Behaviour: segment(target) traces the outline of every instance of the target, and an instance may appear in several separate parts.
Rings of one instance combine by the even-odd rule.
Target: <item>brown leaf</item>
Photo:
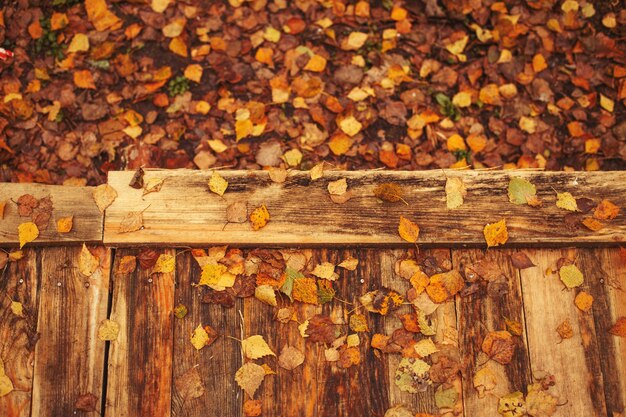
[[[135,271],[136,267],[136,263],[137,261],[135,256],[128,255],[122,257],[119,264],[118,263],[117,273],[120,274],[127,274],[132,273]]]
[[[327,316],[317,314],[310,319],[306,332],[309,337],[309,340],[314,343],[323,343],[330,344],[335,340],[336,336],[335,326],[331,319]]]
[[[133,232],[139,230],[143,227],[143,211],[135,211],[127,213],[120,223],[119,233],[124,233]]]
[[[155,265],[157,260],[159,256],[159,253],[152,249],[148,248],[141,250],[137,258],[139,262],[141,268],[145,270],[150,269]]]
[[[242,223],[246,222],[248,217],[247,214],[247,204],[244,202],[236,202],[229,205],[226,210],[227,221],[231,223]]]
[[[198,371],[198,366],[194,366],[175,379],[175,386],[178,393],[184,402],[189,399],[198,398],[204,395],[205,389],[202,383],[200,375]]]
[[[511,260],[514,267],[520,269],[526,269],[531,267],[536,266],[528,256],[525,252],[515,252],[510,255]]]
[[[91,412],[96,411],[96,407],[98,402],[98,397],[91,393],[87,393],[79,396],[76,401],[73,408],[77,411]]]
[[[568,339],[573,337],[573,329],[569,320],[570,319],[567,319],[561,323],[557,328],[556,330],[559,335],[562,339]]]
[[[493,331],[488,334],[483,341],[482,346],[482,351],[486,353],[490,358],[501,364],[505,365],[511,362],[512,359],[515,352],[515,344],[512,335],[507,331]]]
[[[374,195],[378,198],[385,201],[392,202],[396,202],[401,201],[408,206],[408,203],[403,199],[404,193],[401,187],[396,184],[392,183],[383,183],[376,187],[373,191]]]
[[[626,336],[626,317],[624,316],[623,316],[618,318],[614,325],[610,328],[608,332],[611,334],[616,336],[625,338]]]
[[[140,167],[135,173],[132,178],[130,183],[129,184],[130,187],[137,189],[142,189],[144,186],[144,170]]]
[[[283,368],[288,370],[292,370],[301,365],[304,361],[305,357],[303,353],[299,350],[294,347],[290,346],[286,346],[282,350],[278,359],[278,365]]]
[[[19,216],[26,217],[31,216],[33,209],[38,206],[39,202],[36,198],[29,194],[26,194],[19,197],[17,202],[18,212]]]

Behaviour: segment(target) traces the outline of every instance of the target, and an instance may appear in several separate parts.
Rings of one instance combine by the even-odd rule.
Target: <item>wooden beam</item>
[[[145,179],[156,178],[165,180],[161,191],[143,195],[143,190],[129,187],[134,172],[109,172],[109,183],[118,193],[117,200],[106,210],[104,244],[125,246],[139,244],[194,246],[225,244],[245,246],[276,246],[291,245],[314,246],[369,246],[406,247],[411,245],[399,238],[397,230],[400,215],[405,216],[419,225],[421,230],[418,245],[427,247],[437,245],[486,247],[483,231],[484,225],[506,219],[509,235],[507,246],[601,246],[614,245],[626,240],[626,172],[452,171],[335,171],[325,172],[323,178],[312,181],[308,172],[290,171],[286,183],[273,183],[266,171],[220,171],[229,184],[226,193],[221,197],[209,191],[207,183],[213,171],[165,170],[146,170]],[[555,191],[572,193],[575,198],[586,197],[598,202],[607,199],[621,208],[619,215],[599,231],[593,232],[583,227],[572,230],[566,227],[565,220],[570,212],[557,208]],[[237,201],[247,204],[247,214],[265,203],[271,217],[269,223],[261,230],[253,230],[250,223],[227,223],[226,208]],[[509,203],[507,189],[511,177],[523,177],[536,185],[538,197],[543,201],[543,207],[537,208]],[[449,177],[461,177],[467,189],[465,203],[457,210],[446,209],[445,182]],[[404,199],[409,205],[381,201],[372,194],[376,186],[391,182],[404,189]],[[354,194],[350,200],[342,204],[332,202],[327,188],[330,181],[347,179],[348,189]],[[143,212],[143,229],[124,233],[120,225],[129,212]]]
[[[45,230],[40,229],[38,238],[27,246],[46,244],[90,243],[101,242],[103,229],[103,215],[99,210],[94,201],[92,195],[94,187],[75,187],[26,183],[0,183],[0,204],[5,203],[4,215],[0,223],[0,246],[14,246],[19,244],[18,231],[18,226],[23,223],[32,221],[31,216],[19,216],[17,202],[22,195],[29,194],[38,199],[50,197],[52,201],[53,209]],[[73,216],[73,229],[67,233],[57,233],[57,219]]]

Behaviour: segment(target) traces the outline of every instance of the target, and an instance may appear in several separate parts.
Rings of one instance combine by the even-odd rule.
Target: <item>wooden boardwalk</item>
[[[626,313],[626,251],[615,244],[624,237],[626,194],[614,190],[626,186],[623,174],[615,173],[611,181],[578,172],[578,196],[611,200],[623,210],[599,233],[561,229],[549,232],[546,247],[536,243],[542,220],[558,226],[563,214],[549,207],[534,213],[535,230],[525,230],[514,215],[536,208],[483,204],[479,193],[473,202],[482,208],[475,223],[465,219],[470,230],[455,241],[449,228],[438,229],[427,222],[425,212],[401,205],[419,218],[426,245],[401,243],[385,224],[379,243],[355,240],[341,231],[319,235],[321,242],[307,242],[309,247],[285,249],[281,237],[287,235],[279,204],[286,196],[270,201],[270,193],[263,194],[277,228],[232,235],[260,239],[235,242],[244,248],[213,249],[212,253],[236,276],[235,285],[222,293],[198,284],[203,274],[200,252],[180,245],[188,243],[207,249],[227,240],[222,218],[195,225],[205,238],[180,233],[177,239],[164,220],[156,221],[165,206],[171,210],[167,220],[189,228],[195,221],[180,214],[183,206],[156,201],[157,193],[146,195],[140,210],[145,209],[144,229],[121,237],[114,226],[120,214],[102,215],[102,222],[82,222],[79,209],[98,215],[89,190],[78,189],[69,200],[56,199],[52,220],[74,213],[76,232],[56,242],[53,220],[40,240],[26,245],[17,260],[15,207],[7,206],[0,234],[8,258],[0,276],[0,417],[93,415],[114,416],[251,416],[260,404],[263,416],[384,416],[389,408],[403,404],[410,412],[436,416],[497,416],[509,393],[521,391],[531,415],[626,417],[626,338],[616,335],[613,327]],[[336,291],[330,302],[314,304],[293,301],[278,290],[276,307],[254,297],[254,286],[269,284],[278,289],[288,266],[318,283],[317,301],[328,295],[328,284]],[[463,287],[438,304],[414,291],[418,285],[406,273],[418,267],[428,278],[449,271],[459,271]],[[415,393],[402,391],[396,373],[405,356],[416,358],[415,351],[431,366]],[[510,240],[516,247],[486,249],[479,226],[502,214],[510,217]],[[360,296],[385,287],[406,297],[401,307],[385,315],[368,311]],[[255,403],[238,385],[234,376],[245,363],[267,365],[266,375],[254,395]],[[252,360],[244,355],[241,340],[260,334],[275,354]],[[213,343],[197,351],[189,339],[199,325],[209,326],[219,334]],[[556,182],[532,178],[546,202],[550,186],[562,191],[575,178],[561,172]],[[348,259],[358,260],[355,269],[336,267],[333,281],[317,278],[316,267],[327,262],[335,266]],[[582,273],[583,283],[570,289],[565,286],[559,274],[566,265],[575,265]],[[303,353],[303,363],[289,371],[278,358],[287,345]],[[137,210],[133,198],[118,187],[118,198],[109,209],[119,213]],[[110,225],[113,247],[99,243],[87,244],[91,269],[85,274],[83,241],[97,242]],[[0,197],[16,200],[30,189],[1,184]],[[511,342],[491,349],[484,344],[496,332],[507,331]],[[445,209],[445,195],[430,181],[431,196],[438,195],[433,210]],[[555,402],[551,414],[537,414],[537,398]],[[414,349],[416,343],[431,339],[437,351],[432,353]],[[351,320],[355,315],[366,318],[367,330],[356,332]],[[120,326],[114,336],[103,334],[108,322]],[[240,184],[231,190],[236,193],[255,193]],[[173,313],[184,305],[189,312],[181,319]],[[594,298],[588,310],[582,302],[586,295]],[[269,242],[262,232],[272,233],[280,240]],[[520,265],[524,253],[535,266]],[[369,228],[381,221],[369,214]],[[425,314],[416,328],[417,308]],[[530,400],[529,387],[536,384],[534,400]],[[410,205],[422,200],[410,193]],[[161,196],[172,196],[165,183]],[[8,380],[13,390],[2,396]],[[400,205],[388,209],[398,216]],[[37,199],[50,193],[40,189]],[[339,360],[327,361],[339,351]],[[469,209],[460,217],[469,220]],[[313,216],[306,209],[299,216]],[[157,259],[174,261],[154,264]]]

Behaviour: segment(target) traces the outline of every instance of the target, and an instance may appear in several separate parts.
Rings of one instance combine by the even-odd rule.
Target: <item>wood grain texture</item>
[[[234,378],[235,373],[241,365],[241,345],[236,339],[241,339],[241,325],[240,314],[243,310],[243,301],[237,297],[234,307],[224,308],[218,305],[201,303],[201,296],[205,288],[191,286],[199,281],[201,270],[189,252],[179,252],[176,262],[177,264],[175,298],[175,305],[184,304],[188,309],[188,315],[182,319],[174,318],[173,374],[174,382],[172,401],[172,417],[203,417],[218,409],[221,416],[241,416],[241,396]],[[186,399],[176,387],[176,380],[193,367],[198,367],[198,372],[205,390],[203,395],[198,398]],[[213,344],[198,351],[191,345],[190,338],[193,331],[199,324],[210,326],[219,332],[220,336]]]
[[[556,384],[550,391],[559,398],[559,405],[554,417],[567,417],[575,415],[594,416],[607,416],[602,370],[593,320],[589,315],[581,315],[574,303],[575,295],[581,289],[567,290],[559,278],[558,274],[547,274],[546,271],[555,269],[558,259],[567,255],[566,251],[547,250],[527,250],[528,255],[538,267],[520,271],[526,324],[527,338],[533,375],[539,375],[546,372],[555,376]],[[562,339],[555,329],[566,320],[570,320],[573,331],[573,338]],[[577,254],[573,249],[568,258],[576,259],[575,263],[585,275],[584,288],[589,285],[591,273],[581,264]]]
[[[6,396],[0,397],[0,416],[7,417],[25,417],[30,416],[33,380],[35,348],[39,336],[37,332],[38,300],[38,281],[39,277],[38,254],[37,249],[26,249],[21,260],[9,263],[0,275],[0,358],[3,362],[6,373],[13,383],[14,390]],[[15,316],[10,307],[13,300],[22,303],[24,312],[24,317]]]
[[[489,332],[506,330],[505,319],[518,322],[523,330],[525,323],[522,300],[519,272],[512,264],[509,256],[514,252],[510,250],[452,250],[452,265],[463,274],[469,285],[477,285],[474,293],[461,297],[457,297],[457,309],[460,349],[464,366],[462,370],[465,416],[484,415],[485,409],[495,413],[498,407],[498,397],[516,391],[524,391],[527,385],[532,382],[531,371],[525,332],[520,336],[514,336],[516,348],[511,364],[503,365],[489,358],[482,350],[482,343]],[[485,367],[498,379],[495,390],[481,397],[473,384],[474,374]],[[484,261],[486,267],[493,276],[488,283],[485,277],[479,277],[472,266]]]
[[[580,261],[584,268],[588,285],[587,291],[591,293],[594,298],[593,309],[592,308],[595,327],[595,334],[603,377],[607,411],[610,417],[621,417],[626,416],[626,339],[609,334],[609,330],[619,317],[626,317],[626,259],[619,249],[607,249],[580,250]],[[581,315],[590,313],[579,312]]]
[[[24,183],[0,183],[0,202],[6,202],[4,213],[4,218],[0,223],[0,246],[14,246],[19,244],[18,233],[19,224],[30,221],[31,217],[23,217],[19,216],[16,203],[20,196],[28,193],[38,199],[50,196],[53,204],[53,212],[46,230],[40,230],[39,238],[27,245],[32,246],[43,244],[57,244],[55,245],[89,242],[93,243],[102,241],[103,227],[103,215],[99,210],[94,201],[92,195],[94,187],[77,187]],[[74,215],[72,231],[66,233],[58,233],[56,223],[58,219]]]
[[[564,217],[568,212],[555,207],[556,196],[554,190],[571,192],[575,197],[606,198],[622,208],[626,207],[626,172],[436,171],[382,171],[326,172],[321,180],[311,181],[308,172],[292,171],[284,184],[272,183],[266,171],[220,171],[221,175],[229,181],[229,187],[223,197],[209,192],[207,183],[212,171],[170,170],[166,171],[146,171],[145,179],[152,177],[165,179],[161,191],[143,196],[143,191],[128,187],[134,172],[109,172],[109,183],[120,195],[106,211],[104,241],[112,245],[153,244],[191,245],[226,244],[255,246],[302,245],[325,246],[360,245],[409,247],[400,238],[397,231],[399,216],[404,215],[421,226],[419,245],[485,246],[483,231],[484,225],[506,219],[509,235],[508,246],[540,243],[544,246],[573,245],[611,245],[626,240],[626,209],[622,209],[618,217],[597,233],[585,229],[569,230],[564,226]],[[238,224],[226,222],[226,206],[235,202],[247,202],[248,213],[263,204],[267,206],[272,219],[262,230],[253,231],[249,222]],[[536,185],[538,194],[545,206],[539,209],[510,203],[507,196],[508,182],[513,176],[526,178]],[[455,210],[446,210],[444,185],[447,177],[462,177],[468,191],[464,205]],[[382,202],[373,196],[373,190],[377,185],[393,181],[405,190],[405,200],[409,204]],[[354,197],[343,205],[331,202],[327,188],[329,181],[345,178]],[[143,211],[144,229],[122,234],[120,227],[122,219],[131,211]]]
[[[138,264],[134,273],[122,274],[116,273],[120,261],[124,255],[136,255],[138,251],[121,251],[116,254],[113,275],[114,294],[110,319],[120,323],[120,331],[117,341],[112,342],[109,351],[107,397],[107,415],[122,417],[169,417],[171,413],[172,387],[174,283],[175,273],[153,273],[149,270],[142,270]],[[166,249],[159,252],[175,256],[175,250]]]
[[[81,247],[41,248],[41,280],[38,322],[38,331],[41,337],[36,346],[34,372],[34,382],[32,404],[32,417],[73,415],[75,401],[82,395],[91,393],[100,398],[103,390],[103,374],[105,343],[97,338],[97,334],[101,321],[106,318],[109,289],[109,278],[111,255],[110,250],[103,247],[90,248],[92,253],[99,258],[100,266],[90,277],[83,276],[78,270],[78,259]],[[99,401],[96,409],[101,413]]]

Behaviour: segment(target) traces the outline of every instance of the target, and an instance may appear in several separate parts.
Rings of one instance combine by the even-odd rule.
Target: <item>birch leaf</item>
[[[249,359],[255,360],[269,355],[276,356],[274,352],[270,348],[264,339],[262,335],[254,335],[242,340],[242,347],[244,355]]]

